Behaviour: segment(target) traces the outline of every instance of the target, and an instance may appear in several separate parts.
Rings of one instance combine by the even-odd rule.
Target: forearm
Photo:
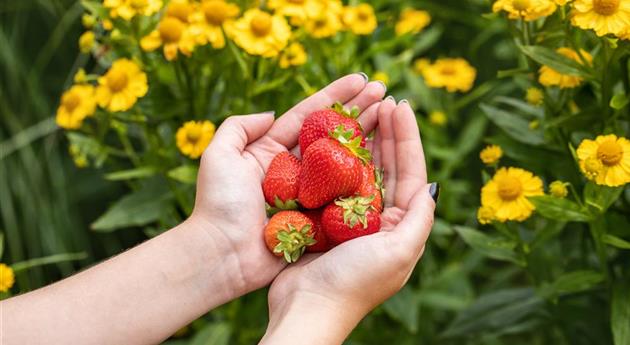
[[[194,221],[189,220],[175,228],[103,263],[53,285],[2,302],[2,317],[4,321],[0,342],[4,344],[69,343],[90,344],[94,343],[127,344],[157,343],[210,309],[234,298],[244,292],[238,282],[238,260],[234,253],[228,254],[226,246],[220,244],[221,234],[209,231]]]
[[[342,344],[351,332],[368,312],[359,307],[354,307],[355,303],[350,302],[343,304],[333,301],[319,295],[302,293],[302,295],[289,297],[273,308],[271,312],[269,324],[265,335],[260,343],[264,345],[271,344],[280,344],[325,345]]]

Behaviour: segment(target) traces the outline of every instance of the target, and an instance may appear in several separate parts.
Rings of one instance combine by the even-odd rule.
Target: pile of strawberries
[[[355,108],[348,112],[341,104],[337,103],[328,109],[313,112],[305,119],[299,134],[299,145],[302,161],[288,151],[278,154],[271,162],[262,185],[268,213],[273,215],[264,230],[265,242],[270,251],[291,263],[297,261],[304,252],[323,252],[354,238],[378,232],[380,228],[380,215],[383,209],[382,171],[375,169],[370,152],[365,147],[365,137],[357,118],[359,111]]]

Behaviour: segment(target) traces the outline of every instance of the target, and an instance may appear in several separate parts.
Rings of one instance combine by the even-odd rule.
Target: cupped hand
[[[228,117],[218,129],[211,143],[202,156],[199,173],[195,206],[190,220],[205,228],[213,238],[220,238],[215,246],[229,246],[231,255],[225,257],[226,265],[233,268],[234,289],[240,294],[259,288],[270,283],[286,264],[282,260],[272,255],[267,249],[262,238],[263,229],[267,221],[261,184],[266,170],[274,156],[283,151],[294,149],[297,144],[298,133],[304,118],[313,111],[327,107],[338,101],[349,107],[356,106],[373,112],[386,91],[381,84],[367,81],[361,74],[352,74],[339,79],[295,106],[274,122],[273,113]]]
[[[406,282],[422,254],[432,226],[435,204],[426,181],[426,170],[423,151],[415,115],[407,102],[403,101],[396,105],[392,97],[388,97],[375,109],[376,115],[365,112],[362,116],[370,128],[376,127],[375,139],[368,143],[376,165],[385,168],[385,208],[382,214],[382,228],[381,232],[346,242],[323,254],[308,254],[281,272],[272,284],[269,294],[270,318],[275,319],[274,313],[287,310],[286,303],[300,298],[331,303],[344,312],[344,318],[357,317],[356,323],[368,312],[401,289]]]

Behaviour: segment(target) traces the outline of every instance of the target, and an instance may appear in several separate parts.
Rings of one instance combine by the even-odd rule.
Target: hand
[[[283,261],[269,253],[262,239],[263,229],[267,221],[261,184],[266,170],[272,159],[280,152],[295,149],[299,131],[304,118],[313,111],[329,106],[338,100],[348,107],[355,106],[375,114],[378,103],[385,93],[383,86],[375,82],[368,83],[365,77],[359,74],[352,74],[337,80],[291,109],[274,122],[272,113],[230,117],[219,127],[211,143],[202,156],[198,181],[196,202],[190,221],[198,224],[219,240],[216,246],[227,246],[232,254],[224,259],[234,277],[232,289],[237,296],[269,284],[285,265]]]
[[[419,132],[414,114],[406,100],[396,105],[390,96],[378,106],[378,116],[366,121],[371,129],[378,125],[375,140],[369,143],[376,165],[384,168],[386,193],[381,232],[346,242],[325,253],[307,255],[281,272],[274,281],[269,292],[270,326],[263,342],[273,339],[273,343],[286,343],[300,339],[307,345],[310,331],[318,344],[340,343],[365,314],[394,294],[405,284],[422,254],[433,223],[434,202],[426,182],[426,170]]]

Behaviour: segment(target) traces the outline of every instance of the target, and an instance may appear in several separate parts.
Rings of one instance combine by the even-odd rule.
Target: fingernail
[[[395,100],[393,96],[389,95],[385,98],[385,100],[392,101],[395,103]]]
[[[436,202],[437,203],[439,197],[440,189],[439,183],[435,182],[432,182],[434,183],[431,183],[429,188],[429,192],[435,203]]]
[[[356,73],[360,75],[361,75],[364,79],[366,83],[369,79],[366,73],[362,72],[360,72]]]
[[[400,105],[401,104],[407,104],[409,103],[407,99],[404,99],[400,100],[398,104]]]
[[[273,110],[268,111],[262,112],[259,114],[264,115],[274,115],[275,117],[275,111]]]
[[[375,81],[377,82],[382,85],[382,86],[386,93],[387,90],[387,87],[385,83],[379,80]]]

